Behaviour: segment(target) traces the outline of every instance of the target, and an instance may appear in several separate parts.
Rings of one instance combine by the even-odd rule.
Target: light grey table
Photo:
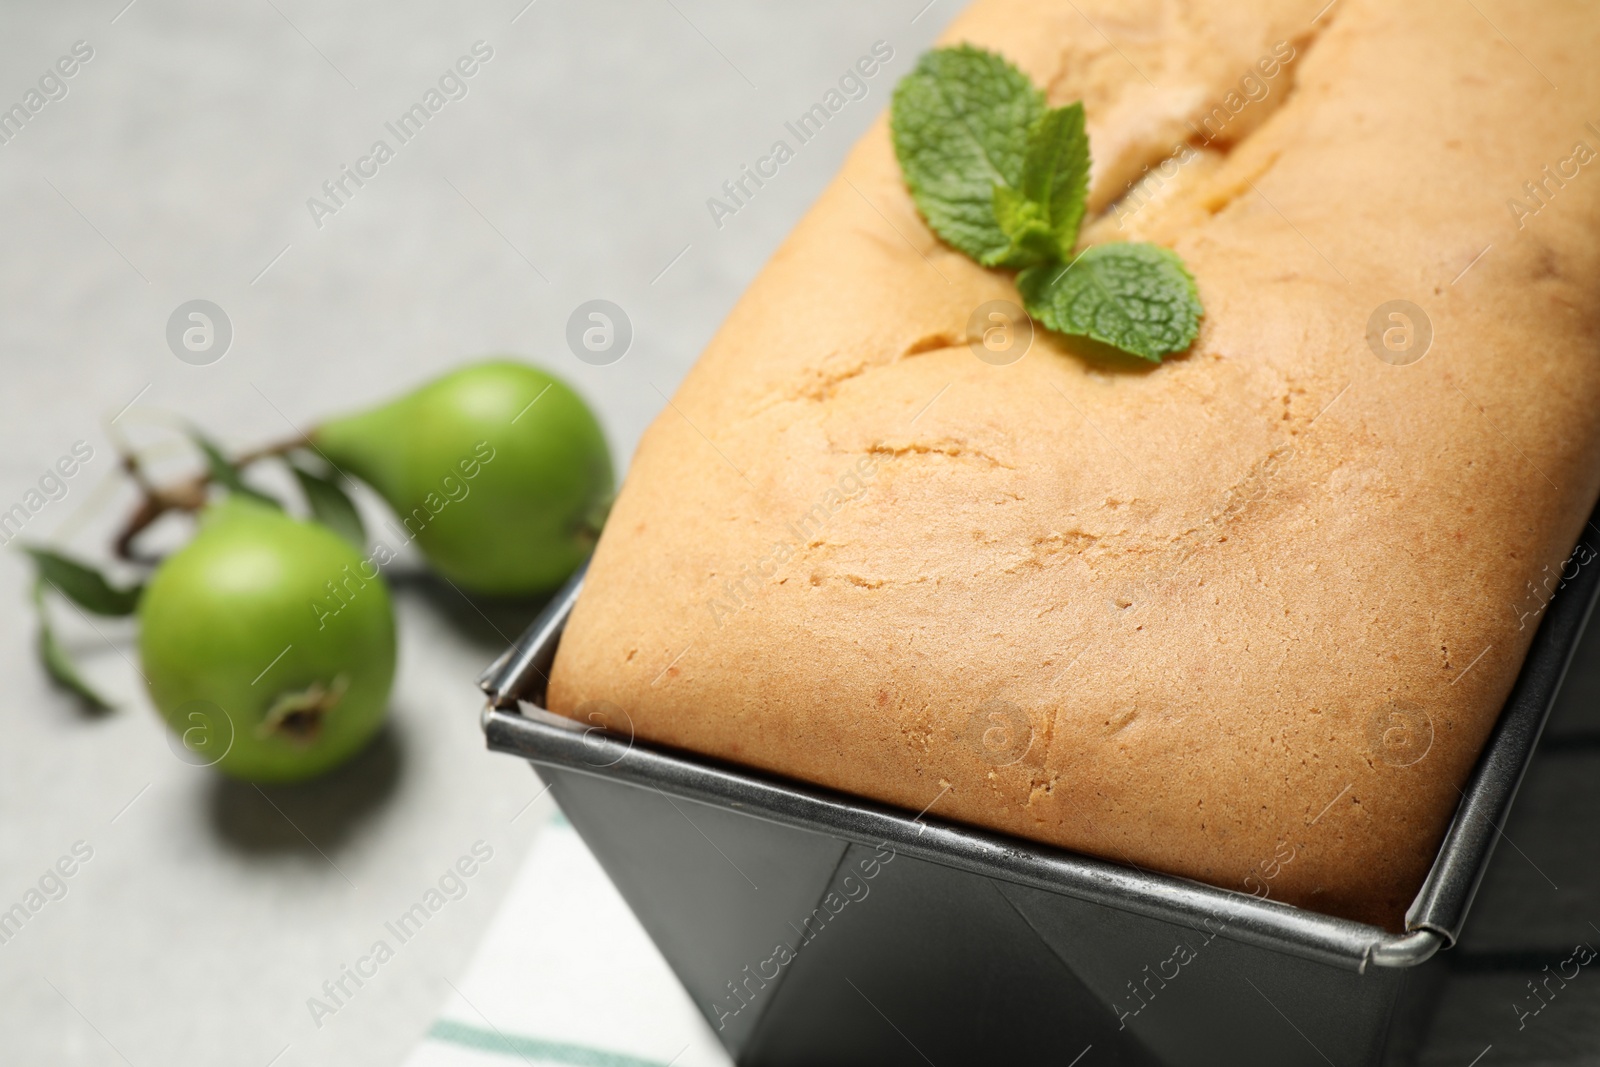
[[[516,352],[566,376],[595,404],[621,460],[721,319],[954,8],[954,0],[779,3],[679,0],[312,4],[304,0],[108,0],[10,6],[0,12],[0,107],[22,102],[64,54],[93,51],[0,149],[0,509],[11,506],[78,440],[95,456],[26,533],[96,553],[131,497],[115,486],[108,422],[177,469],[185,460],[160,412],[195,418],[233,448],[278,438],[329,413],[375,402],[476,354]],[[77,842],[92,852],[53,901],[0,949],[0,1060],[9,1063],[260,1066],[396,1064],[417,1039],[469,955],[545,812],[526,767],[483,753],[471,678],[526,618],[519,610],[480,610],[397,563],[403,658],[388,732],[351,767],[314,786],[256,792],[175,760],[139,690],[129,627],[60,614],[66,639],[96,683],[124,698],[119,711],[91,717],[45,683],[33,663],[22,560],[0,564],[0,658],[6,743],[0,751],[0,909],[18,900]],[[1600,979],[1584,974],[1520,1033],[1511,1006],[1528,976],[1600,932],[1600,860],[1592,843],[1600,798],[1600,648],[1591,643],[1552,744],[1540,755],[1476,912],[1424,1060],[1429,1064],[1504,1063],[1582,1063],[1600,1043]],[[304,1002],[480,838],[496,851],[472,886],[331,1020],[315,1028]],[[734,215],[715,221],[706,205],[879,39],[896,50],[885,72]],[[563,341],[568,315],[593,297],[620,303],[636,331],[628,356],[605,368],[578,362]],[[233,325],[229,351],[209,366],[180,362],[164,336],[169,315],[191,298],[216,302]],[[405,144],[386,130],[477,44],[490,54]],[[322,189],[348,166],[370,172],[333,202]],[[394,152],[381,166],[362,162],[380,137]]]
[[[106,0],[94,3],[11,4],[0,11],[0,108],[21,102],[75,45],[92,56],[40,93],[41,107],[0,148],[0,511],[17,501],[76,440],[89,443],[95,458],[26,527],[26,536],[97,554],[132,497],[115,489],[108,421],[177,470],[187,460],[162,412],[194,418],[232,448],[278,439],[322,416],[376,402],[475,355],[515,352],[566,377],[596,405],[620,463],[737,297],[882,105],[897,62],[720,229],[704,205],[879,38],[911,58],[951,14],[948,0],[912,23],[928,0],[753,5],[722,0],[312,4],[302,0]],[[83,714],[35,669],[24,560],[0,559],[0,714],[0,908],[10,907],[80,840],[93,856],[0,953],[0,1062],[221,1066],[397,1064],[422,1033],[468,959],[548,805],[526,765],[483,751],[473,678],[525,620],[516,610],[483,614],[419,576],[397,580],[402,656],[389,733],[358,763],[314,787],[256,792],[175,760],[139,687],[130,627],[58,613],[65,638],[95,681],[125,704],[101,718]],[[496,850],[464,899],[451,904],[336,1016],[315,1028],[305,1002],[480,838]],[[569,314],[593,297],[621,304],[636,334],[626,358],[605,368],[580,363],[563,340]],[[180,362],[164,336],[170,313],[191,298],[219,304],[234,329],[229,351],[209,366]],[[403,144],[389,129],[479,42],[474,73],[440,89],[441,107]],[[346,166],[377,170],[328,214],[307,207]],[[383,138],[394,158],[362,164]]]

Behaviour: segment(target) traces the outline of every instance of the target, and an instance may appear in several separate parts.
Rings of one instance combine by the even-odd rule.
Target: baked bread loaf
[[[1147,239],[1176,249],[1197,279],[1206,312],[1199,341],[1183,356],[1139,367],[1040,329],[1024,359],[1002,366],[975,357],[967,323],[987,301],[1020,302],[1009,273],[984,268],[939,242],[916,213],[881,119],[755,282],[641,443],[555,660],[548,701],[559,714],[626,714],[638,736],[954,820],[1399,929],[1600,487],[1600,12],[1591,0],[1548,0],[1531,19],[1503,0],[1338,0],[1074,0],[978,0],[944,35],[1005,54],[1060,104],[1084,100],[1095,163],[1085,241]]]

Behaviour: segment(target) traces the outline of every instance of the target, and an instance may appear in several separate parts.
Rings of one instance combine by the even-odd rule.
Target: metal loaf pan
[[[1551,601],[1523,668],[1401,934],[1261,899],[934,819],[604,732],[542,710],[546,677],[582,580],[581,571],[480,681],[491,700],[482,720],[489,748],[530,760],[737,1063],[757,1067],[984,1065],[1014,1063],[1182,1065],[1349,1065],[1410,1063],[1429,1018],[1444,967],[1435,953],[1454,944],[1600,587],[1600,567],[1582,567]]]

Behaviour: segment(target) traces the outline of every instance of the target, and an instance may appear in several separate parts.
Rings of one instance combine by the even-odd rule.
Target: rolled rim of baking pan
[[[1179,925],[1223,922],[1220,936],[1363,973],[1368,967],[1410,968],[1455,944],[1600,589],[1600,567],[1581,568],[1553,597],[1510,696],[1462,793],[1462,798],[1427,877],[1409,909],[1403,934],[1234,891],[930,818],[695,754],[658,748],[550,713],[542,705],[559,638],[582,586],[586,565],[571,577],[519,640],[491,664],[478,681],[490,700],[481,719],[490,749],[542,763],[627,783],[864,844],[888,843],[898,851],[946,866],[1062,894]],[[1600,508],[1587,529],[1600,529]]]

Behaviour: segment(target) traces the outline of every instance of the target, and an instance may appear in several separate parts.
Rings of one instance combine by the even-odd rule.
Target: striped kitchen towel
[[[510,1067],[518,1062],[586,1067],[731,1067],[731,1061],[649,938],[571,825],[558,813],[542,828],[466,975],[456,983],[437,1021],[405,1067]]]

